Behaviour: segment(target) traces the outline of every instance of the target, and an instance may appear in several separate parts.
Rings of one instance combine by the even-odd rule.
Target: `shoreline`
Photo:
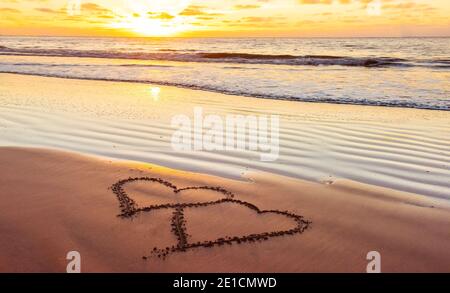
[[[163,86],[166,87],[175,87],[181,89],[198,91],[229,96],[237,96],[256,99],[260,99],[278,101],[283,101],[299,103],[326,104],[352,106],[375,107],[424,110],[437,111],[450,112],[450,108],[438,108],[411,106],[385,103],[387,104],[374,103],[370,103],[366,101],[366,103],[351,102],[347,102],[336,100],[330,100],[300,99],[285,97],[272,97],[261,95],[253,95],[240,92],[233,92],[223,91],[212,88],[197,86],[188,86],[181,84],[165,82],[130,80],[110,79],[106,78],[102,79],[98,78],[78,77],[70,77],[51,75],[27,73],[21,72],[21,73],[10,71],[1,71],[0,74],[9,74],[26,76],[30,76],[68,80],[78,80],[108,82],[126,83]],[[94,57],[84,57],[91,60]],[[164,61],[167,62],[177,62],[175,61]],[[155,60],[157,62],[162,62],[163,61]],[[58,58],[58,56],[53,56],[54,58]],[[139,62],[144,60],[135,60]],[[76,57],[68,57],[72,59]]]
[[[253,174],[252,182],[243,182],[212,176],[179,171],[149,164],[113,161],[66,152],[37,149],[1,147],[0,152],[0,182],[2,186],[0,209],[2,237],[0,241],[0,272],[65,272],[65,253],[76,249],[82,256],[82,272],[364,272],[367,264],[365,256],[370,251],[379,251],[382,256],[382,272],[447,272],[450,261],[448,232],[446,228],[450,225],[450,207],[432,199],[341,179],[331,184],[321,184],[269,174]],[[134,178],[160,178],[181,188],[192,186],[205,186],[218,187],[233,193],[235,199],[245,201],[265,210],[287,210],[310,221],[310,227],[298,235],[288,235],[261,241],[210,247],[201,247],[160,258],[151,254],[154,247],[163,248],[177,243],[170,229],[171,209],[162,209],[137,215],[133,220],[119,218],[120,207],[111,186],[129,177]],[[236,206],[230,202],[193,209],[186,208],[185,217],[188,241],[196,242],[226,237],[290,229],[289,221],[274,215],[256,216],[248,208]],[[177,202],[205,202],[219,199],[217,193],[211,190],[187,190],[185,194],[174,195],[165,187],[148,182],[135,182],[125,187],[127,192],[139,206],[165,204],[167,200]]]

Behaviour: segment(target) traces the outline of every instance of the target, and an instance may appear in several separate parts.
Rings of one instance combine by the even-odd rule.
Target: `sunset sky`
[[[99,0],[0,0],[0,35],[45,35],[68,36],[194,36],[217,37],[277,36],[296,37],[411,36],[450,36],[450,0],[216,0],[212,1],[202,0],[119,0],[115,1]]]

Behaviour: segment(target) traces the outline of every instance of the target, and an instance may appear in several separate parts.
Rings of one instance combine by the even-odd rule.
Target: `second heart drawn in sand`
[[[300,234],[310,227],[311,222],[305,219],[301,216],[287,211],[273,210],[262,210],[253,204],[248,202],[236,199],[233,193],[221,187],[203,186],[179,188],[172,183],[159,178],[143,177],[138,178],[130,178],[118,181],[111,188],[117,197],[121,208],[121,212],[118,216],[122,218],[132,218],[136,216],[140,213],[163,209],[173,209],[173,213],[171,221],[172,231],[179,242],[175,245],[164,248],[154,248],[151,254],[164,259],[171,253],[182,252],[195,248],[221,246],[227,244],[239,244],[249,242],[265,241],[272,238],[290,235]],[[286,230],[270,231],[262,233],[250,234],[243,236],[226,236],[208,241],[201,241],[190,243],[186,227],[186,220],[184,214],[185,210],[191,208],[196,209],[204,207],[221,205],[227,203],[241,205],[260,215],[267,214],[273,214],[285,217],[295,223],[295,227]],[[136,201],[128,195],[123,186],[134,182],[149,182],[159,184],[166,187],[175,194],[180,194],[183,192],[195,190],[199,191],[202,190],[211,191],[216,193],[221,197],[215,200],[200,202],[181,202],[156,204],[140,207]],[[142,258],[147,259],[147,255]]]

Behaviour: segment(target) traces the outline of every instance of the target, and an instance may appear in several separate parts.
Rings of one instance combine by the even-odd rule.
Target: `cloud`
[[[99,5],[95,3],[87,2],[89,3],[83,3],[81,6],[82,11],[86,11],[92,13],[99,13],[97,14],[106,13],[111,13],[112,11]]]
[[[301,4],[324,4],[329,5],[336,1],[334,0],[299,0],[297,1]],[[336,0],[341,4],[349,4],[353,1],[351,0]],[[366,1],[370,2],[373,0],[363,0]]]
[[[405,2],[401,3],[397,3],[389,4],[382,5],[383,9],[398,9],[405,10],[409,9],[426,10],[432,9],[434,8],[429,5],[425,4],[421,4],[413,2]]]
[[[256,9],[261,7],[262,6],[255,4],[257,5],[252,5],[248,4],[250,5],[236,5],[235,4],[234,9],[240,10],[247,9]]]
[[[218,16],[223,14],[217,13],[212,13],[205,11],[205,6],[196,5],[192,5],[188,7],[179,14],[181,16]]]
[[[166,12],[158,13],[148,12],[149,18],[155,19],[166,20],[170,20],[176,17]]]
[[[60,11],[44,7],[40,8],[36,8],[33,10],[40,12],[47,13],[58,14],[62,12]]]
[[[6,7],[2,8],[0,8],[0,12],[9,13],[20,13],[20,10],[12,8]]]
[[[298,1],[302,4],[332,4],[333,0],[300,0]]]
[[[276,20],[282,19],[282,17],[245,17],[244,16],[243,21],[248,22],[270,22]]]
[[[207,15],[207,13],[203,11],[204,7],[205,6],[191,5],[181,12],[179,15],[186,16],[192,16],[203,15]]]

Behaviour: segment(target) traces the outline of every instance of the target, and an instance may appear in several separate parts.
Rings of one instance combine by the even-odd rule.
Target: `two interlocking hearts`
[[[247,242],[264,241],[268,240],[272,238],[287,235],[301,234],[310,226],[311,222],[306,220],[301,216],[287,211],[271,210],[260,210],[257,206],[245,201],[234,199],[234,194],[221,187],[204,186],[194,187],[179,188],[173,184],[160,178],[143,177],[139,178],[130,178],[122,180],[114,184],[111,188],[116,195],[120,204],[121,212],[120,217],[125,218],[131,218],[142,212],[149,212],[160,209],[173,209],[172,224],[172,231],[179,241],[176,245],[162,249],[154,248],[152,253],[163,259],[170,253],[181,252],[194,248],[220,246],[226,244],[238,244]],[[273,214],[287,218],[296,224],[294,228],[287,230],[281,230],[247,235],[243,236],[223,237],[208,241],[202,241],[190,243],[187,235],[184,214],[184,210],[192,208],[199,208],[224,204],[225,203],[235,204],[243,206],[260,215],[265,214]],[[175,195],[190,190],[208,190],[219,194],[222,198],[218,200],[201,202],[175,203],[168,203],[143,207],[139,207],[137,203],[130,197],[124,189],[124,185],[141,181],[158,184],[166,187],[171,190]]]

